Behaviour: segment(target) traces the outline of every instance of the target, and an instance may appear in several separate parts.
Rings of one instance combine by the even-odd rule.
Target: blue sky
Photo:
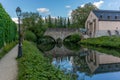
[[[16,18],[16,15],[15,10],[18,5],[22,10],[22,12],[37,12],[37,11],[43,16],[47,16],[49,14],[53,16],[54,17],[59,16],[66,17],[70,17],[70,15],[71,11],[75,9],[79,6],[84,6],[84,4],[90,2],[97,6],[98,8],[102,9],[115,10],[119,10],[120,6],[120,0],[0,0],[0,2],[11,17],[12,18]]]

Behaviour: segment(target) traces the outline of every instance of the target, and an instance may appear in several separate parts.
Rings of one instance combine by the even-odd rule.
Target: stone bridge
[[[66,37],[77,33],[77,34],[81,34],[79,30],[79,28],[48,28],[45,33],[44,35],[46,36],[50,36],[54,39],[56,40],[60,38],[60,39],[64,40]]]

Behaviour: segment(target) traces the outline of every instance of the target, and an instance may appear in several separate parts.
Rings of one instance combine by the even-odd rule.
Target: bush
[[[44,57],[43,57],[42,53],[38,50],[36,46],[31,44],[30,42],[26,41],[24,41],[23,44],[23,56],[19,59],[18,60],[18,68],[19,66],[18,75],[18,80],[70,80],[69,77],[64,75],[63,72],[60,71],[52,66],[50,62]]]
[[[36,35],[32,32],[30,31],[26,31],[25,34],[25,40],[26,40],[30,41],[35,42],[37,38],[36,39]]]
[[[73,43],[77,43],[81,40],[81,36],[78,34],[75,34],[71,35],[65,38],[64,41],[65,42]]]

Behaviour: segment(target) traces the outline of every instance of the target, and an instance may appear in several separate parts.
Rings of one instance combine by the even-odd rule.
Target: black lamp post
[[[20,23],[21,11],[20,7],[18,7],[16,8],[16,12],[18,19],[18,23],[19,31],[18,29],[19,39],[18,51],[18,55],[17,58],[23,57],[22,56],[22,45],[21,36]]]

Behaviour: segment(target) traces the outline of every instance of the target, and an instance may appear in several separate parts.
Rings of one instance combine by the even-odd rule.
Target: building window
[[[102,19],[102,17],[104,16],[100,15],[100,19]]]
[[[116,19],[119,17],[115,16],[115,20]]]
[[[109,19],[110,19],[110,16],[106,17]]]

